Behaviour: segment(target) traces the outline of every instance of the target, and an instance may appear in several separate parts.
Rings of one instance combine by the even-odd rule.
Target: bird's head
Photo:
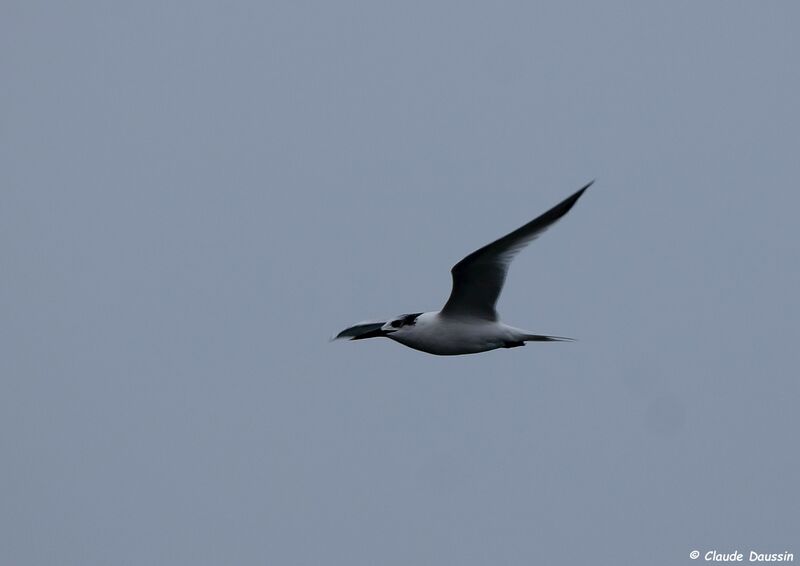
[[[388,321],[381,327],[381,331],[389,334],[406,329],[415,325],[418,317],[423,313],[414,313],[412,314],[407,314],[399,315]]]

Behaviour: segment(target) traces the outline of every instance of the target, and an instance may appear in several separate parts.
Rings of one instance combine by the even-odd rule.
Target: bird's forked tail
[[[554,342],[564,341],[569,342],[574,342],[575,339],[567,337],[550,336],[544,335],[526,334],[522,337],[522,341],[526,342],[531,341]]]

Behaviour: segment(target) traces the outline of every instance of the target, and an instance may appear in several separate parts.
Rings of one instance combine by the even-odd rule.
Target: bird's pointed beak
[[[352,337],[350,340],[358,340],[370,338],[381,337],[385,337],[388,333],[383,330],[383,328],[379,328],[368,332],[363,333],[357,336]]]

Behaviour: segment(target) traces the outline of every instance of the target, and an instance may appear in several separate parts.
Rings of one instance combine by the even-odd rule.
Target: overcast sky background
[[[791,2],[549,3],[517,2],[7,2],[0,7],[0,312],[0,563],[17,566],[274,564],[281,565],[689,564],[689,550],[800,552],[798,465],[800,230],[799,4]],[[516,259],[498,309],[509,324],[579,340],[452,358],[428,356],[385,340],[328,343],[330,335],[360,320],[440,308],[449,292],[451,264],[542,212],[593,178],[598,180],[568,216]]]

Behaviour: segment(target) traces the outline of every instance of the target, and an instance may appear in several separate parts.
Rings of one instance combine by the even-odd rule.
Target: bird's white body
[[[483,352],[499,348],[506,348],[521,344],[527,332],[511,327],[500,322],[464,317],[449,317],[438,312],[421,313],[413,325],[406,325],[388,334],[387,337],[408,347],[432,354],[441,355],[457,355]]]
[[[567,213],[591,184],[589,183],[577,192],[535,219],[508,234],[468,255],[451,269],[453,283],[451,294],[441,311],[400,315],[388,321],[363,322],[345,329],[335,337],[356,340],[378,337],[386,337],[414,349],[437,355],[454,355],[478,353],[496,349],[523,346],[530,341],[561,341],[570,339],[535,334],[506,325],[499,321],[495,306],[502,289],[511,261],[519,251]]]

